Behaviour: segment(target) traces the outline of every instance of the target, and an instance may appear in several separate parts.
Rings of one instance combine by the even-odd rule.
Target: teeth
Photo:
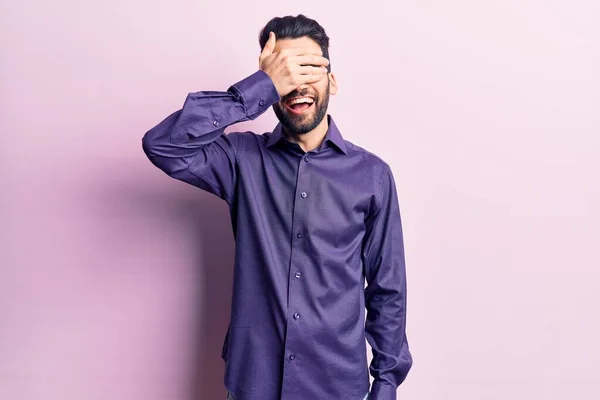
[[[289,105],[292,105],[300,103],[306,103],[311,104],[315,101],[312,98],[308,97],[303,97],[299,98],[293,99],[288,102]]]

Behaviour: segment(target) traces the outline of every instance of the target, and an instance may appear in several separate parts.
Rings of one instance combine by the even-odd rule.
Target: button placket
[[[301,312],[305,307],[305,301],[302,294],[305,289],[300,280],[304,273],[300,271],[308,260],[306,253],[307,248],[307,244],[303,243],[308,238],[310,226],[308,216],[310,209],[310,204],[307,199],[310,191],[310,179],[309,175],[310,167],[307,163],[312,160],[306,153],[298,159],[297,170],[297,177],[294,200],[292,221],[293,237],[292,249],[290,257],[290,268],[297,269],[291,271],[289,275],[289,294],[288,311],[289,309],[285,349],[288,363],[294,361],[299,355],[296,351],[302,336],[299,330],[301,326],[300,324],[304,316]]]

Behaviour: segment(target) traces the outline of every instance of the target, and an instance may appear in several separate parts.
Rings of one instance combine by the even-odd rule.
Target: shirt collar
[[[328,120],[328,129],[325,136],[322,144],[319,150],[327,143],[332,143],[341,151],[345,154],[347,154],[347,147],[341,134],[334,121],[332,117],[328,114],[327,116]],[[270,147],[276,144],[281,140],[287,140],[283,135],[283,127],[280,121],[276,126],[273,131],[269,137],[267,142],[266,147]]]

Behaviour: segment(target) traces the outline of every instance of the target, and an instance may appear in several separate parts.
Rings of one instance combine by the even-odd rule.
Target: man
[[[406,307],[406,286],[403,241],[397,193],[391,169],[382,159],[344,139],[327,110],[329,97],[337,93],[337,83],[329,63],[329,37],[316,21],[300,15],[271,19],[260,33],[259,69],[224,92],[202,91],[188,94],[182,109],[171,114],[144,135],[142,147],[152,163],[170,176],[217,195],[229,204],[236,244],[231,317],[221,355],[226,363],[225,382],[229,399],[244,400],[393,400],[413,363],[405,333]],[[225,128],[237,122],[256,119],[271,106],[280,121],[271,133],[238,132],[224,133]],[[370,388],[365,338],[372,347],[371,375],[375,378]]]

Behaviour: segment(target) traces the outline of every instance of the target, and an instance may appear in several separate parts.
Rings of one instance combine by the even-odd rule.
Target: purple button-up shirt
[[[372,400],[396,399],[396,390],[413,364],[405,332],[406,312],[406,282],[402,227],[395,182],[389,165],[377,156],[343,138],[332,118],[328,113],[329,127],[323,142],[318,148],[308,152],[284,137],[282,125],[278,124],[272,132],[257,134],[249,131],[224,133],[225,128],[232,124],[257,118],[281,98],[268,75],[259,70],[222,92],[204,91],[189,93],[181,109],[172,113],[145,134],[142,141],[143,149],[151,162],[171,177],[195,186],[222,198],[229,206],[236,245],[231,316],[221,355],[226,362],[225,385],[237,400],[361,400],[370,389]],[[366,339],[372,347],[373,359],[368,369]],[[369,371],[375,380],[370,388]]]

